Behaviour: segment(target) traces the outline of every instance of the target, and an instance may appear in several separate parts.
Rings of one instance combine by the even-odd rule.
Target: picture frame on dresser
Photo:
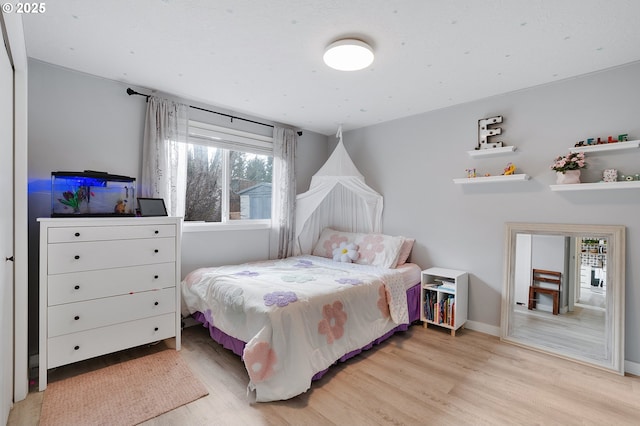
[[[176,351],[181,349],[180,278],[180,257],[182,217],[161,217],[99,218],[40,218],[39,329],[39,391],[47,388],[47,373],[49,369],[129,348],[167,339],[174,338]]]

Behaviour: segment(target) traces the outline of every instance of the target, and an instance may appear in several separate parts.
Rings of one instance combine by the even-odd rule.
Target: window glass
[[[187,166],[187,178],[185,204],[185,221],[221,222],[222,218],[223,158],[225,150],[214,147],[196,144],[189,144]]]
[[[229,189],[229,220],[258,219],[271,219],[272,177],[273,157],[237,151],[230,151],[230,169],[231,175]]]
[[[185,197],[185,221],[225,222],[230,221],[264,219],[271,219],[272,180],[273,156],[216,147],[206,144],[190,143],[188,151],[186,196]]]

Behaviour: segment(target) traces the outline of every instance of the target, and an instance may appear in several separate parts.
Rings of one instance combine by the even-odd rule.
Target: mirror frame
[[[624,376],[624,331],[625,309],[625,238],[626,230],[624,225],[599,225],[528,223],[509,222],[505,224],[504,257],[504,270],[501,315],[501,341],[514,344],[618,373]],[[512,315],[514,311],[515,275],[515,258],[516,234],[558,235],[574,237],[579,237],[587,235],[595,235],[607,238],[607,252],[608,258],[605,327],[605,341],[606,357],[604,361],[591,359],[566,352],[561,349],[552,349],[528,340],[511,336]]]

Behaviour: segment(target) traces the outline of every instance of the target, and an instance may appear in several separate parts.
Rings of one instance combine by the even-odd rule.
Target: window
[[[189,121],[189,142],[187,150],[185,210],[185,221],[223,222],[262,219],[271,219],[273,155],[272,138],[191,121]]]

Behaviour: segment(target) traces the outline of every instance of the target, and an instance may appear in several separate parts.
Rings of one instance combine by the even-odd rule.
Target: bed
[[[384,340],[397,331],[406,330],[411,323],[419,318],[420,268],[412,263],[380,265],[365,259],[363,264],[338,262],[320,255],[321,249],[314,254],[295,256],[284,259],[198,269],[187,275],[181,284],[183,305],[183,312],[190,314],[208,328],[212,338],[241,357],[249,375],[248,393],[251,399],[260,402],[289,399],[310,389],[312,380],[320,378],[333,363],[343,361]],[[335,240],[324,239],[331,242],[328,246],[335,245]]]

